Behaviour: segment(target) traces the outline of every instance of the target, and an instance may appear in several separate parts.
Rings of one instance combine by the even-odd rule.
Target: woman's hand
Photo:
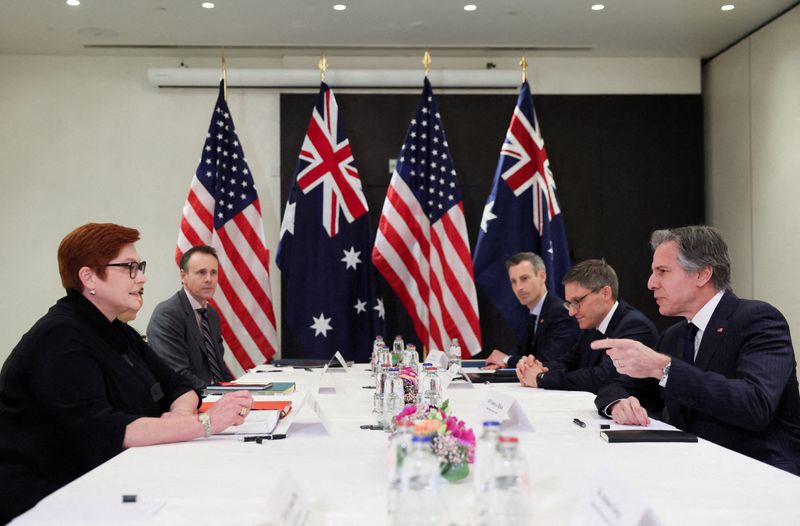
[[[212,431],[214,434],[219,433],[231,426],[237,426],[243,423],[253,404],[253,400],[251,394],[247,391],[237,391],[223,395],[207,412],[211,418]]]

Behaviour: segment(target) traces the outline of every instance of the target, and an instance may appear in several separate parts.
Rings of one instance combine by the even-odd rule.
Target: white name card
[[[431,350],[425,360],[426,363],[430,363],[435,366],[439,368],[443,367],[443,362],[444,354],[441,350]]]
[[[481,421],[494,420],[501,422],[501,427],[503,431],[527,432],[534,432],[532,424],[516,399],[506,394],[491,389],[487,395],[481,411]]]
[[[268,526],[310,526],[318,522],[312,519],[311,504],[296,479],[288,470],[284,470],[277,480],[269,496],[269,506],[267,510]]]
[[[651,508],[634,493],[620,480],[609,473],[600,473],[595,477],[582,497],[570,521],[569,526],[661,526]]]
[[[349,372],[349,369],[346,361],[340,351],[337,351],[334,356],[333,359],[335,359],[342,367],[344,371],[345,372]],[[333,361],[332,359],[331,362]]]
[[[461,367],[456,364],[452,364],[448,369],[442,384],[443,390],[450,388],[475,389],[469,377]],[[467,381],[463,382],[453,382],[454,379],[460,375]]]
[[[287,433],[298,434],[331,435],[331,425],[322,407],[316,397],[313,388],[305,394],[297,406],[285,419],[290,421],[284,425]],[[303,411],[305,407],[309,407],[317,418],[310,422],[304,418],[305,421],[301,422],[296,421]]]

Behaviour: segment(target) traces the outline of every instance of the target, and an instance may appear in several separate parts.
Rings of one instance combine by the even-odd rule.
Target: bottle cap
[[[500,436],[498,440],[499,443],[503,443],[516,444],[518,443],[518,438],[514,436]]]
[[[500,426],[500,422],[495,420],[487,420],[482,423],[482,424],[484,428],[489,427],[498,427]]]

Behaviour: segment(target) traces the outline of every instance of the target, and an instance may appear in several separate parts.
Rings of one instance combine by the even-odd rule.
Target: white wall
[[[707,188],[708,192],[708,220],[724,232],[732,250],[734,289],[743,296],[765,300],[779,308],[788,319],[795,338],[795,353],[800,356],[800,287],[795,267],[800,255],[800,6],[754,34],[704,66],[704,87]]]
[[[0,113],[5,121],[0,129],[0,158],[2,162],[2,184],[0,191],[0,215],[3,235],[0,280],[4,284],[6,301],[0,302],[1,331],[0,336],[0,361],[4,360],[21,336],[63,293],[57,271],[56,250],[62,236],[85,222],[114,222],[140,229],[142,239],[138,244],[139,255],[148,261],[145,305],[133,325],[143,332],[154,306],[179,288],[179,277],[173,259],[181,211],[204,142],[216,98],[216,89],[181,89],[159,90],[146,83],[146,68],[165,64],[154,58],[5,57],[0,57],[0,71],[4,72],[0,88]],[[279,222],[279,94],[265,90],[229,91],[228,102],[261,199],[269,249],[275,250]],[[272,290],[279,295],[279,273],[272,264]]]
[[[147,68],[177,66],[177,59],[149,57],[53,57],[0,55],[0,115],[5,120],[0,128],[0,157],[2,169],[0,192],[0,229],[3,233],[0,272],[5,301],[0,302],[0,364],[25,332],[63,292],[57,273],[56,251],[60,239],[73,228],[90,221],[115,222],[140,229],[142,237],[137,249],[148,263],[145,305],[133,325],[143,332],[154,306],[179,288],[173,257],[181,210],[200,154],[216,97],[216,89],[159,89],[146,83]],[[700,93],[700,65],[698,59],[572,59],[531,59],[529,71],[534,87],[550,93]],[[261,198],[268,246],[273,260],[279,226],[279,93],[272,89],[229,90],[228,101]],[[230,60],[229,67],[298,67],[298,61]],[[371,58],[336,61],[338,67],[385,67],[385,61]],[[450,67],[483,67],[486,59],[453,59]],[[279,274],[273,263],[271,272],[274,301],[279,306]],[[217,59],[192,59],[192,67],[213,67]],[[497,61],[500,67],[512,67],[516,60]]]

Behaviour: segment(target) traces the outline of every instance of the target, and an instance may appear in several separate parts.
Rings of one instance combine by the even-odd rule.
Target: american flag
[[[529,85],[523,82],[501,151],[491,191],[484,209],[474,256],[475,277],[477,282],[520,336],[524,333],[529,314],[527,309],[521,307],[508,283],[508,277],[504,261],[518,252],[531,251],[540,255],[545,262],[548,290],[562,296],[562,280],[571,266],[563,220],[556,194],[556,186],[547,155],[544,142],[535,112]]]
[[[370,358],[372,338],[384,332],[384,304],[377,294],[376,276],[368,256],[372,241],[367,204],[359,175],[333,92],[326,84],[322,83],[299,156],[293,185],[288,198],[280,233],[277,261],[283,277],[283,293],[287,299],[283,313],[291,341],[299,343],[304,358],[330,358],[339,350],[345,358],[363,362]]]
[[[462,201],[452,160],[430,82],[425,78],[422,95],[400,151],[384,204],[372,256],[374,264],[398,295],[412,320],[418,336],[429,349],[446,350],[452,338],[459,338],[464,357],[480,352],[481,340],[475,285]]]
[[[277,341],[276,328],[269,278],[269,253],[266,247],[260,205],[254,182],[237,135],[231,114],[225,100],[223,82],[220,89],[198,167],[192,180],[183,212],[176,250],[176,263],[187,249],[199,245],[209,245],[217,250],[220,263],[218,287],[211,302],[220,314],[223,339],[242,371],[266,361],[275,353]],[[228,361],[235,375],[240,370]]]

